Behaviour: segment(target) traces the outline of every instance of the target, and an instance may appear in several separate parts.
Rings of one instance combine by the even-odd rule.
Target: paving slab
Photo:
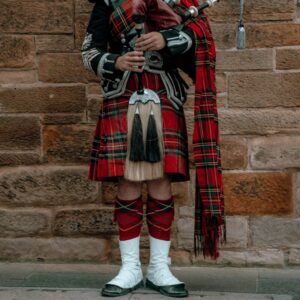
[[[298,269],[279,270],[277,269],[273,270],[263,269],[258,271],[257,293],[262,293],[272,293],[285,294],[289,294],[294,296],[293,300],[300,300],[300,274]]]
[[[266,297],[272,297],[285,295],[289,295],[294,300],[300,300],[300,268],[289,269],[277,268],[229,267],[220,266],[214,267],[207,266],[187,267],[171,266],[172,272],[181,280],[185,282],[189,292],[202,291],[218,293],[241,293],[245,299],[250,299],[255,296]],[[105,283],[112,279],[117,273],[120,267],[119,265],[77,263],[73,264],[47,263],[38,263],[28,262],[20,263],[0,262],[0,287],[5,288],[23,288],[33,288],[32,293],[38,293],[39,289],[51,289],[50,297],[55,289],[60,290],[63,296],[65,289],[70,289],[70,293],[80,292],[75,289],[82,289],[83,297],[87,291],[92,292],[99,291]],[[238,297],[238,295],[231,295],[223,294],[224,297]],[[201,300],[205,296],[205,300],[208,300],[209,294],[203,294]],[[143,265],[143,272],[146,273],[146,266]],[[219,296],[221,294],[213,294],[212,297]],[[156,297],[160,297],[159,293]]]
[[[61,289],[51,288],[44,289],[22,288],[0,288],[0,300],[76,300],[86,300],[109,299],[106,297],[102,297],[99,292],[99,289]],[[185,299],[196,300],[292,300],[292,296],[282,295],[261,295],[257,294],[255,295],[243,293],[228,293],[196,291],[190,293],[189,297]],[[150,292],[144,289],[121,297],[117,297],[118,300],[149,300],[170,299],[170,298],[157,293]]]

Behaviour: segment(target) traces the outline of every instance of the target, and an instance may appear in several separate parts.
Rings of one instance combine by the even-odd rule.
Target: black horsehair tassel
[[[159,140],[157,130],[156,123],[153,111],[151,109],[151,112],[149,116],[147,129],[146,144],[146,161],[154,163],[155,162],[159,162],[161,159],[160,149],[159,144]]]
[[[134,118],[132,128],[130,146],[130,155],[129,157],[130,161],[134,161],[135,162],[139,161],[143,161],[145,157],[144,152],[143,132],[142,128],[142,124],[139,111],[138,106],[137,107],[134,116]]]

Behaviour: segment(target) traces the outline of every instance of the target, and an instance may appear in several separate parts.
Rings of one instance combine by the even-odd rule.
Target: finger
[[[135,72],[139,72],[139,73],[143,72],[143,68],[137,68],[132,66],[127,69],[130,71]]]
[[[127,68],[134,71],[138,69],[139,69],[143,68],[145,64],[143,63],[145,62],[130,62],[132,63],[127,63]]]
[[[151,45],[147,48],[148,51],[152,51],[159,50],[162,48],[158,46],[159,45],[153,44]]]
[[[155,42],[155,37],[152,37],[148,38],[136,44],[137,47],[143,49],[143,47]]]
[[[144,51],[153,51],[158,50],[155,46],[151,46]]]
[[[142,34],[141,36],[136,39],[136,43],[142,42],[144,40],[150,37],[151,37],[152,33],[145,33],[147,34]]]
[[[125,55],[130,56],[143,56],[143,51],[139,51],[141,50],[137,51],[131,51],[126,53]]]
[[[144,56],[140,57],[132,56],[133,57],[128,57],[128,60],[126,61],[131,62],[145,62],[145,57]]]

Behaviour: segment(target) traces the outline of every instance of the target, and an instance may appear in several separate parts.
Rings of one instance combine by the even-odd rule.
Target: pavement
[[[118,265],[91,264],[83,263],[72,264],[50,263],[22,263],[0,262],[0,300],[80,300],[109,299],[100,295],[101,287],[108,281],[116,275],[119,269]],[[300,268],[264,268],[220,267],[201,266],[195,267],[180,267],[172,266],[171,270],[180,280],[185,282],[190,295],[187,299],[217,300],[300,300]],[[147,288],[141,288],[125,296],[114,298],[117,299],[144,300],[171,299]],[[144,273],[147,267],[143,266]]]

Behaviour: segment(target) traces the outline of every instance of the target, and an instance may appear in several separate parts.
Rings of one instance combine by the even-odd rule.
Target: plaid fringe
[[[197,17],[188,20],[185,25],[193,30],[195,37],[195,93],[194,116],[193,149],[196,171],[195,219],[194,234],[194,252],[196,256],[202,252],[203,256],[215,259],[219,258],[219,244],[226,243],[226,228],[224,206],[224,197],[221,158],[217,103],[216,98],[216,84],[215,74],[216,52],[211,30],[208,20],[204,12],[201,12]],[[198,6],[198,0],[182,0],[176,9],[179,14],[191,5]]]

